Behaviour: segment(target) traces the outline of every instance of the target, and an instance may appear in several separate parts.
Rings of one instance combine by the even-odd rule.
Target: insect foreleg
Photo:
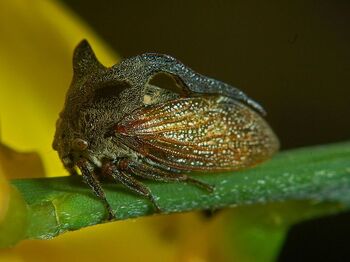
[[[99,181],[94,173],[89,170],[87,161],[83,159],[81,159],[81,160],[77,162],[77,165],[81,171],[83,179],[91,188],[94,192],[96,196],[102,200],[108,212],[108,220],[111,220],[115,218],[115,216],[110,205],[107,200],[104,192],[101,186]]]

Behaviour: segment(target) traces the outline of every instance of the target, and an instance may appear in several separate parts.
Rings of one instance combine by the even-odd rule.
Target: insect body
[[[148,198],[152,202],[156,209],[160,210],[150,190],[136,178],[143,178],[167,182],[174,181],[181,181],[194,184],[210,191],[214,190],[211,186],[187,175],[192,171],[203,171],[210,172],[236,170],[255,165],[271,157],[278,149],[279,144],[277,138],[269,126],[261,116],[265,113],[261,106],[249,98],[241,91],[224,83],[198,74],[171,57],[158,54],[146,54],[127,59],[108,69],[98,62],[89,44],[84,40],[76,48],[73,61],[74,77],[66,98],[65,106],[58,119],[53,148],[57,150],[64,165],[71,174],[75,173],[75,167],[79,168],[85,181],[106,205],[110,218],[114,217],[99,181],[101,177],[110,177],[136,193]],[[171,90],[153,84],[151,80],[161,73],[173,79],[177,89]]]

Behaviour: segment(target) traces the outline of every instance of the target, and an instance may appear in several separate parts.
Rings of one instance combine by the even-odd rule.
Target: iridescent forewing
[[[119,141],[148,159],[167,167],[180,170],[196,171],[207,170],[213,171],[226,170],[235,170],[254,165],[267,159],[278,149],[278,141],[272,130],[260,115],[247,106],[228,97],[209,95],[208,96],[194,97],[173,100],[159,105],[144,107],[135,111],[120,121],[114,128]]]

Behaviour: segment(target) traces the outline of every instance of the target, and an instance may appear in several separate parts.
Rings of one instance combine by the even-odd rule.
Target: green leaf
[[[242,223],[249,224],[247,217],[261,217],[261,210],[264,210],[263,217],[274,217],[273,221],[278,221],[277,225],[286,230],[287,226],[300,220],[312,217],[346,210],[350,205],[350,142],[345,143],[313,147],[281,152],[271,160],[254,168],[232,173],[212,174],[194,174],[197,178],[208,183],[215,185],[215,190],[212,194],[188,184],[176,183],[165,184],[160,182],[144,181],[151,189],[164,213],[168,213],[241,206],[238,210],[245,208]],[[67,231],[76,230],[80,228],[105,222],[106,212],[102,203],[95,197],[90,189],[82,182],[80,177],[66,177],[12,180],[12,183],[19,189],[28,205],[29,211],[28,218],[29,224],[25,238],[38,239],[48,239]],[[150,203],[145,199],[134,195],[117,184],[103,184],[107,197],[119,219],[125,219],[149,215],[154,212]],[[274,238],[283,239],[277,231]],[[278,206],[277,210],[270,206]],[[259,219],[260,223],[265,220]]]

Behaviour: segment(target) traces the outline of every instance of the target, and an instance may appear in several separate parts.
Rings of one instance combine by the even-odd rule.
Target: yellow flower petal
[[[42,157],[48,175],[53,176],[66,174],[56,154],[51,147],[55,126],[55,121],[62,107],[66,91],[69,86],[72,75],[72,52],[77,43],[84,38],[89,39],[100,60],[107,65],[111,65],[116,62],[116,57],[111,50],[104,45],[79,19],[75,17],[64,7],[52,1],[34,0],[30,1],[20,0],[0,1],[0,94],[0,111],[1,141],[14,148],[23,151],[38,151]]]

